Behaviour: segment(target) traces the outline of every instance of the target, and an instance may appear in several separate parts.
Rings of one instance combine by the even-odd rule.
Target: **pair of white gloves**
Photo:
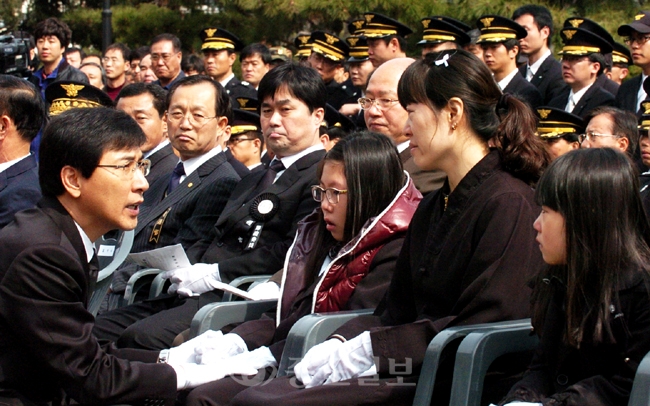
[[[543,404],[541,403],[537,403],[515,401],[504,405],[505,406],[543,406]],[[496,406],[495,404],[491,404],[488,406]]]
[[[373,355],[370,332],[367,331],[352,339],[344,342],[335,338],[326,341],[311,348],[294,368],[295,376],[308,388],[333,383],[356,377],[371,376],[377,373]]]
[[[189,267],[164,272],[162,277],[171,281],[171,285],[168,290],[168,294],[177,294],[184,297],[198,296],[203,293],[219,288],[218,284],[221,282],[218,264],[197,263]],[[276,299],[279,297],[279,286],[273,282],[268,282],[257,285],[247,293],[255,300]]]
[[[270,366],[275,366],[276,362],[268,347],[261,347],[249,352],[246,345],[240,336],[233,333],[223,334],[219,331],[210,330],[195,338],[168,350],[167,361],[176,371],[178,390],[193,388],[203,384],[236,374],[247,375],[257,375],[258,370]]]

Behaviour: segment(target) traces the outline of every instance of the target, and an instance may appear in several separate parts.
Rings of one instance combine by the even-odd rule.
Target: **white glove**
[[[294,372],[298,380],[300,380],[303,384],[308,385],[311,383],[313,375],[321,368],[327,364],[331,355],[341,346],[343,345],[343,342],[334,338],[328,340],[309,349],[301,361],[294,366]]]
[[[246,365],[239,365],[235,363],[225,363],[221,365],[200,365],[188,363],[186,364],[170,364],[176,372],[177,378],[177,390],[190,389],[225,377],[229,375],[239,374],[244,375],[253,375],[257,374],[257,369],[253,369]]]
[[[280,287],[274,282],[265,282],[257,285],[248,291],[248,293],[252,298],[252,300],[261,300],[278,299],[280,295]]]
[[[197,364],[212,365],[218,364],[223,360],[239,354],[248,351],[247,346],[243,339],[238,335],[234,333],[228,333],[215,340],[202,341],[199,346],[195,346],[195,359]]]
[[[218,264],[212,264],[198,263],[188,267],[164,272],[161,278],[169,279],[172,283],[168,290],[169,294],[179,293],[177,295],[186,297],[193,296],[197,296],[201,294],[217,288],[215,282],[220,282],[220,278]]]
[[[167,359],[167,363],[173,364],[196,363],[195,352],[195,348],[202,348],[205,342],[211,342],[222,339],[223,335],[221,331],[208,330],[202,334],[176,347],[170,348]]]
[[[244,352],[228,359],[227,362],[249,367],[257,370],[268,367],[273,366],[273,367],[277,366],[277,362],[275,358],[268,347],[263,346],[249,352]]]
[[[322,367],[313,375],[310,383],[306,387],[308,388],[338,382],[359,376],[371,368],[374,364],[371,340],[369,331],[366,331],[358,336],[344,343],[331,355],[327,364]]]
[[[524,402],[516,401],[515,402],[511,402],[503,406],[543,406],[542,403],[533,402],[535,403],[528,402]]]

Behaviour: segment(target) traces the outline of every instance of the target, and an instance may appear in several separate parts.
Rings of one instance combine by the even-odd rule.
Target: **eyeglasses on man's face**
[[[247,141],[252,141],[256,139],[257,138],[238,137],[234,137],[236,138],[231,138],[225,143],[228,145],[237,145],[242,142]]]
[[[349,190],[341,190],[334,188],[327,188],[325,189],[319,186],[314,185],[316,186],[312,186],[312,195],[313,199],[317,202],[323,202],[323,193],[326,197],[327,201],[331,204],[339,204],[339,198],[340,194],[347,194]]]
[[[358,103],[363,110],[369,110],[374,105],[381,110],[385,110],[390,108],[400,101],[397,99],[389,99],[385,98],[375,99],[364,97],[358,99]]]
[[[199,113],[189,113],[189,121],[192,126],[197,127],[201,127],[211,120],[217,117],[217,116],[208,117],[203,114]],[[183,121],[188,114],[179,110],[175,110],[168,113],[168,120],[173,123],[177,124]]]
[[[624,42],[627,46],[631,46],[635,43],[641,46],[643,45],[650,40],[650,35],[633,35],[629,37],[627,37],[624,41]]]
[[[620,136],[619,135],[611,134],[605,134],[597,133],[593,131],[586,132],[588,133],[578,135],[579,142],[582,144],[585,140],[590,140],[588,141],[593,142],[599,137],[611,137],[620,138]]]
[[[134,175],[136,170],[140,170],[143,175],[146,176],[150,173],[151,161],[147,159],[143,159],[139,161],[132,161],[127,164],[121,165],[111,165],[107,164],[97,165],[97,167],[103,168],[110,172],[114,174],[117,173],[116,177],[117,176],[127,179],[132,179]],[[109,170],[108,168],[115,169],[117,170],[114,172]]]
[[[151,61],[155,63],[162,59],[163,62],[166,63],[170,61],[171,59],[175,54],[167,53],[160,54],[154,53],[152,54],[151,55]]]

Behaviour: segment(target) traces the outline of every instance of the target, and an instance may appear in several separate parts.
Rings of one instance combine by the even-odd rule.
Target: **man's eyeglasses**
[[[363,110],[368,110],[372,108],[373,104],[377,106],[380,110],[385,110],[390,108],[400,101],[396,99],[388,99],[384,98],[378,99],[372,99],[363,97],[358,99],[358,103]]]
[[[324,189],[319,186],[314,185],[312,188],[312,195],[313,199],[317,202],[322,202],[323,198],[323,194],[325,194],[327,201],[331,204],[339,204],[339,198],[340,194],[347,194],[349,190],[341,190],[334,188],[330,188]]]
[[[650,35],[644,35],[642,36],[631,36],[625,39],[624,42],[627,46],[630,46],[635,43],[641,46],[643,45],[650,40]]]
[[[256,139],[257,138],[252,138],[241,137],[237,138],[231,138],[225,143],[228,145],[236,145],[244,141],[252,141]]]
[[[614,137],[619,138],[620,136],[619,135],[609,134],[605,134],[597,133],[592,131],[586,132],[588,133],[578,135],[579,142],[582,144],[585,140],[589,140],[591,142],[595,141],[597,137]]]
[[[207,117],[202,114],[198,113],[190,113],[189,116],[189,123],[195,127],[201,127],[211,120],[218,116]],[[174,123],[179,123],[183,121],[187,114],[183,112],[179,111],[175,111],[168,113],[168,120]]]
[[[157,62],[158,60],[162,59],[164,63],[166,63],[170,61],[170,59],[176,54],[172,54],[166,53],[164,54],[151,54],[151,59],[153,62]]]
[[[105,164],[101,165],[97,165],[97,167],[104,168],[109,168],[118,169],[118,174],[121,174],[122,177],[132,179],[136,170],[140,170],[143,175],[146,176],[150,173],[151,161],[147,159],[143,159],[139,161],[131,161],[130,163],[123,165],[111,165]]]

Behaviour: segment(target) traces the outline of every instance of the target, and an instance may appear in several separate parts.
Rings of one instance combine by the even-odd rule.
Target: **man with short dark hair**
[[[526,29],[527,35],[519,40],[520,52],[528,58],[527,63],[519,67],[520,74],[538,89],[542,96],[543,103],[547,103],[561,92],[566,86],[562,78],[562,69],[560,64],[553,56],[550,49],[553,32],[553,19],[551,13],[546,7],[538,5],[524,5],[515,10],[512,19]]]
[[[585,121],[587,123],[584,137],[580,140],[582,148],[599,148],[608,147],[616,149],[632,158],[636,150],[639,138],[637,118],[633,113],[610,106],[603,106],[593,110],[586,116]]]
[[[381,14],[372,12],[365,12],[364,17],[366,22],[363,29],[363,33],[367,38],[369,58],[375,68],[387,61],[393,59],[406,57],[406,47],[407,45],[405,37],[409,35],[413,32],[410,28],[398,21]]]
[[[167,109],[167,94],[161,87],[154,84],[134,83],[122,89],[115,100],[116,109],[124,111],[132,117],[141,127],[147,139],[141,148],[145,158],[151,160],[151,168],[146,180],[152,185],[161,177],[169,175],[177,164],[178,160],[167,137],[167,124],[165,120],[165,113]]]
[[[34,33],[39,58],[43,66],[34,73],[27,79],[38,87],[44,98],[45,90],[50,83],[60,80],[71,80],[88,83],[88,78],[84,73],[69,65],[64,56],[64,52],[70,41],[72,33],[67,24],[60,20],[52,17],[38,23],[35,28]]]
[[[259,43],[256,43],[245,46],[241,52],[239,57],[241,65],[242,75],[242,79],[248,83],[257,90],[259,83],[263,77],[270,69],[270,65],[272,58],[269,49],[263,44]]]
[[[625,37],[625,43],[631,51],[633,63],[641,69],[641,74],[622,83],[616,95],[616,106],[625,110],[633,112],[639,117],[644,111],[640,108],[641,104],[648,96],[643,87],[643,83],[650,74],[650,11],[642,11],[637,14],[631,23],[620,26],[617,31],[618,35]]]
[[[41,193],[38,178],[37,160],[34,155],[30,154],[30,144],[46,121],[45,105],[43,99],[37,89],[30,83],[10,75],[0,75],[0,229],[12,221],[15,213],[21,210],[34,207],[41,197]]]
[[[127,75],[130,69],[130,64],[129,62],[131,50],[125,45],[120,43],[115,43],[108,46],[105,51],[102,60],[103,68],[104,68],[107,80],[105,88],[106,92],[112,100],[116,99],[118,94],[127,83]]]
[[[80,67],[80,71],[86,74],[91,85],[101,90],[104,90],[106,83],[106,76],[103,67],[93,62],[84,62]]]
[[[65,56],[66,60],[70,66],[79,69],[81,65],[83,58],[86,56],[84,51],[77,47],[70,47],[65,50]]]
[[[152,39],[150,46],[152,69],[158,79],[154,82],[166,90],[170,90],[171,86],[177,81],[185,77],[185,75],[181,68],[182,53],[181,48],[181,42],[179,38],[172,34],[164,33],[158,35]]]
[[[169,293],[181,295],[168,307],[159,306],[152,302],[129,306],[118,310],[127,315],[122,322],[112,321],[111,325],[103,324],[101,331],[96,328],[95,333],[100,337],[116,340],[119,346],[138,348],[168,348],[177,334],[189,328],[194,313],[201,305],[221,299],[221,292],[213,289],[213,281],[228,283],[241,275],[272,274],[282,268],[286,253],[294,238],[298,222],[315,209],[318,204],[311,198],[311,186],[317,183],[317,167],[325,153],[319,137],[319,128],[324,115],[326,89],[320,77],[312,68],[287,63],[269,71],[261,81],[259,91],[261,106],[261,127],[268,145],[276,155],[266,171],[253,171],[238,184],[214,227],[186,252],[194,265],[166,273],[173,283]],[[184,311],[185,308],[193,308],[194,312]],[[173,115],[173,102],[169,109]]]

